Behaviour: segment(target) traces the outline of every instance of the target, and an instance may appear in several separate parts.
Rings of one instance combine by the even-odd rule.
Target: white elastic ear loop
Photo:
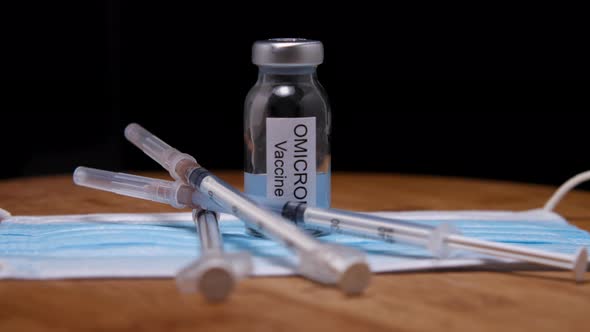
[[[590,171],[585,171],[573,177],[560,186],[556,192],[552,196],[543,207],[543,210],[548,211],[553,211],[558,203],[562,200],[565,195],[575,187],[582,183],[590,180]]]

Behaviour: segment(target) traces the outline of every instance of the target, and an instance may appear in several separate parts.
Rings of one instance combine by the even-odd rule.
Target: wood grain
[[[252,278],[241,282],[228,302],[214,305],[208,304],[199,296],[178,294],[172,279],[162,279],[28,281],[0,280],[0,331],[72,330],[165,331],[205,331],[230,330],[283,331],[296,330],[353,331],[359,330],[388,331],[454,330],[459,331],[520,331],[527,330],[550,331],[585,331],[590,325],[590,283],[574,284],[568,272],[547,271],[543,272],[453,271],[383,274],[375,276],[366,293],[359,297],[348,298],[333,289],[321,286],[297,277],[267,278]],[[528,209],[542,206],[555,188],[537,185],[455,178],[385,174],[340,173],[333,176],[333,207],[364,211],[430,209]],[[158,204],[112,195],[74,186],[70,176],[9,179],[0,183],[0,206],[16,215],[112,212],[162,212],[175,210]],[[573,192],[556,210],[580,227],[590,231],[590,192]],[[241,188],[242,177],[240,172],[219,172],[220,177]],[[162,173],[148,175],[166,177]]]

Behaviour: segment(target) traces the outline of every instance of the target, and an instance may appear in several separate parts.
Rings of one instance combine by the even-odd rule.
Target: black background
[[[3,85],[0,96],[2,158],[0,164],[1,178],[50,174],[70,174],[78,164],[112,170],[159,169],[157,165],[123,139],[123,128],[130,122],[138,122],[174,146],[193,155],[209,169],[241,169],[243,160],[242,141],[242,106],[247,92],[256,80],[257,68],[249,62],[252,41],[276,37],[304,37],[324,41],[326,60],[318,69],[319,78],[330,96],[333,114],[333,170],[396,172],[463,176],[557,184],[574,174],[590,168],[588,129],[589,96],[588,69],[588,23],[579,7],[520,7],[495,5],[430,5],[422,2],[409,9],[393,3],[388,7],[368,3],[323,7],[317,3],[242,3],[243,9],[232,3],[219,3],[219,8],[196,2],[189,5],[170,2],[80,1],[69,3],[19,3],[19,8],[3,7],[0,75]]]

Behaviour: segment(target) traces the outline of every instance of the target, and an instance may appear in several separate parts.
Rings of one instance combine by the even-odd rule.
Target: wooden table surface
[[[211,305],[198,295],[183,295],[178,292],[172,279],[82,280],[34,281],[0,280],[0,331],[66,330],[169,331],[205,331],[228,330],[284,331],[295,330],[347,331],[351,330],[388,331],[452,330],[461,331],[590,331],[590,283],[574,284],[570,272],[441,271],[436,272],[396,273],[375,275],[365,294],[359,297],[347,297],[334,289],[321,286],[299,277],[251,278],[240,283],[228,302]],[[468,179],[386,174],[336,173],[333,177],[333,206],[360,211],[433,209],[528,209],[542,206],[555,188],[544,186]],[[28,215],[113,212],[163,212],[174,210],[162,205],[123,197],[74,186],[69,175],[0,181],[0,206],[16,215]],[[572,192],[558,207],[557,211],[579,227],[590,230],[590,192]],[[242,176],[240,172],[219,172],[220,177],[241,188]]]

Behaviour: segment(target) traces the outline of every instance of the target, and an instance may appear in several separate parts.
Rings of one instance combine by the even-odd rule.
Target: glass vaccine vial
[[[304,202],[310,206],[329,207],[331,198],[331,157],[330,150],[331,114],[326,92],[319,82],[316,73],[317,66],[323,62],[323,45],[320,41],[289,38],[258,41],[253,44],[252,53],[252,62],[259,67],[258,80],[249,92],[245,100],[244,119],[245,162],[244,173],[245,193],[283,202],[291,201]],[[256,230],[248,228],[249,234],[261,236]]]

